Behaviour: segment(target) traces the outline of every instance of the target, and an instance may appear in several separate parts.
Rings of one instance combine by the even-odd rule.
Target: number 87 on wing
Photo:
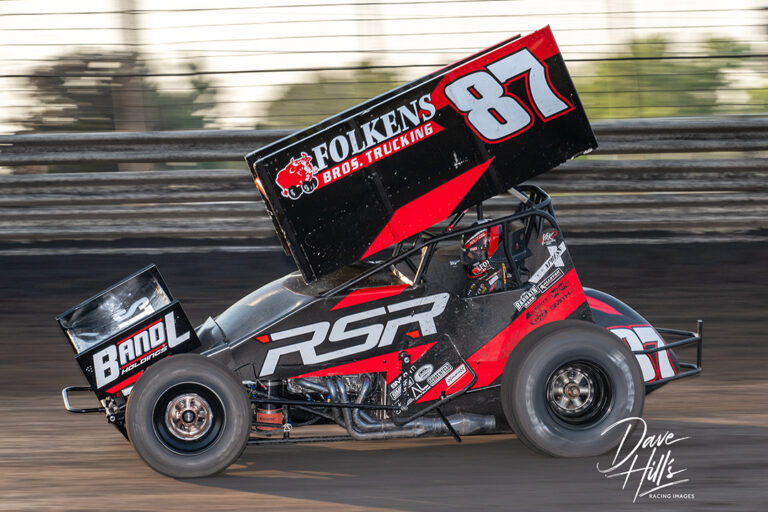
[[[545,123],[574,110],[574,106],[553,84],[549,68],[545,60],[560,53],[550,31],[546,28],[523,39],[506,44],[456,69],[445,77],[435,91],[434,101],[437,109],[447,104],[463,116],[468,126],[485,142],[493,144],[501,142],[521,134],[536,124],[537,119]],[[521,49],[515,47],[525,44]]]

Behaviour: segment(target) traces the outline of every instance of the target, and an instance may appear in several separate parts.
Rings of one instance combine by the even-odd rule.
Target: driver
[[[508,276],[506,265],[502,258],[494,257],[499,247],[502,236],[502,230],[501,225],[496,225],[489,228],[480,229],[472,234],[464,235],[462,241],[461,262],[467,274],[469,280],[465,296],[476,296],[505,290]]]

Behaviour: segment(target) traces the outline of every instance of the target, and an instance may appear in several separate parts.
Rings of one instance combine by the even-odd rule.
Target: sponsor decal
[[[548,275],[539,283],[538,287],[542,293],[546,291],[554,284],[560,280],[564,275],[563,271],[559,268],[555,268],[555,271]]]
[[[405,301],[341,317],[334,322],[323,321],[270,334],[271,343],[298,337],[301,341],[269,350],[260,371],[260,378],[274,373],[281,357],[294,353],[298,353],[304,365],[311,365],[334,360],[380,347],[385,347],[392,344],[400,326],[417,323],[423,337],[437,333],[435,318],[442,314],[449,300],[449,293],[442,293]],[[350,324],[377,317],[392,315],[399,312],[405,312],[404,316],[389,318],[384,322],[370,324],[350,328]],[[343,348],[318,353],[318,347],[328,348],[337,343],[360,338],[360,343]],[[426,307],[420,311],[415,310]]]
[[[432,374],[434,370],[434,365],[430,364],[423,365],[415,372],[414,379],[417,382],[421,382],[427,379]]]
[[[275,181],[280,188],[283,196],[293,199],[298,199],[304,193],[312,193],[317,186],[317,181],[314,177],[315,168],[312,163],[312,158],[307,153],[301,152],[301,158],[296,159],[292,157],[289,163],[281,170],[277,173]]]
[[[546,318],[547,312],[553,310],[569,298],[573,292],[570,288],[568,283],[559,281],[565,275],[561,269],[556,268],[554,272],[545,277],[538,285],[534,285],[522,295],[520,299],[514,303],[517,310],[521,312],[533,304],[540,295],[550,290],[550,293],[543,296],[541,301],[534,310],[526,313],[526,319],[533,325],[540,323]]]
[[[529,282],[534,283],[538,283],[552,267],[561,268],[565,265],[562,259],[562,255],[566,252],[566,246],[565,242],[561,242],[557,247],[551,245],[546,247],[550,255],[534,274],[530,277]]]
[[[142,297],[135,301],[127,310],[123,309],[118,310],[113,316],[113,320],[118,323],[118,329],[121,329],[136,323],[141,319],[151,314],[156,310],[151,306],[149,298],[145,297]],[[137,310],[142,310],[139,315],[134,316]]]
[[[341,179],[352,173],[371,165],[422,141],[443,130],[441,126],[431,120],[437,110],[432,103],[430,94],[426,94],[406,105],[401,105],[355,128],[311,148],[311,155],[303,151],[300,158],[292,158],[283,169],[278,172],[275,181],[280,186],[282,195],[294,200]],[[314,158],[316,165],[312,164]]]
[[[436,371],[432,372],[434,366],[430,364],[423,365],[417,369],[413,367],[408,368],[405,372],[393,380],[389,386],[390,390],[389,395],[394,402],[400,399],[399,405],[406,409],[409,405],[418,400],[441,381],[453,370],[453,366],[448,362],[444,362]],[[431,373],[427,376],[420,379],[420,376],[423,376],[425,367],[428,367]]]
[[[529,289],[523,292],[520,299],[519,299],[513,303],[518,312],[521,312],[532,304],[536,299],[540,293],[540,290],[535,283]]]
[[[691,500],[696,498],[693,492],[674,491],[670,489],[689,482],[685,468],[673,457],[672,446],[691,437],[679,437],[669,430],[656,434],[649,434],[647,423],[641,417],[628,417],[607,427],[600,435],[604,435],[613,430],[624,429],[624,434],[612,459],[608,464],[596,463],[596,469],[608,479],[617,478],[622,482],[622,489],[626,489],[630,485],[634,486],[633,504],[641,498],[656,499]]]
[[[548,307],[550,311],[554,310],[567,300],[573,295],[574,291],[569,285],[570,284],[564,282],[551,289],[547,302],[551,302]]]
[[[544,321],[549,311],[545,308],[537,307],[530,311],[526,312],[526,319],[529,321],[530,325],[536,325]]]
[[[443,130],[441,126],[430,120],[422,126],[413,129],[388,141],[378,145],[327,170],[317,174],[319,181],[318,188],[322,187],[335,182],[351,173],[369,166],[386,158]]]
[[[474,265],[471,270],[472,275],[471,277],[473,278],[483,274],[489,269],[491,264],[489,259],[487,259]]]
[[[543,232],[539,239],[539,243],[544,246],[547,246],[556,243],[556,238],[559,233],[557,230],[552,229],[547,231]]]
[[[566,302],[570,300],[574,293],[574,289],[570,285],[569,281],[564,281],[554,284],[550,284],[550,288],[546,294],[542,295],[540,302],[530,311],[526,312],[525,319],[532,325],[536,325],[544,321],[549,313],[553,311]]]
[[[467,369],[465,365],[461,363],[461,365],[448,375],[445,380],[446,386],[449,387],[459,380],[467,373]]]
[[[428,379],[428,383],[430,387],[434,387],[438,383],[453,369],[452,365],[450,363],[446,362]]]
[[[185,342],[190,339],[190,330],[183,333],[177,333],[174,312],[170,313],[115,344],[107,346],[94,354],[92,359],[97,388],[101,388],[108,384],[155,359],[172,348]]]

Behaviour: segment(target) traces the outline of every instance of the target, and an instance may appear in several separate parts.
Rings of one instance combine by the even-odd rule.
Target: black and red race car
[[[63,389],[64,404],[71,412],[102,412],[129,439],[141,457],[155,470],[173,477],[208,476],[224,469],[239,457],[246,445],[341,439],[382,439],[442,434],[455,436],[513,430],[527,446],[549,455],[569,457],[597,455],[617,446],[622,433],[608,426],[641,413],[646,394],[668,382],[701,372],[701,323],[697,333],[655,328],[618,298],[582,286],[554,213],[551,199],[541,188],[521,183],[597,146],[595,139],[549,28],[511,39],[247,155],[246,159],[285,249],[296,261],[299,271],[263,286],[194,330],[155,267],[149,266],[57,317],[90,385]],[[493,219],[484,217],[482,201],[508,190],[511,214]],[[102,405],[83,410],[69,405],[70,392],[93,391]],[[697,363],[680,363],[671,348],[697,344]],[[346,435],[329,435],[322,424],[343,426]],[[671,343],[661,335],[684,338]]]

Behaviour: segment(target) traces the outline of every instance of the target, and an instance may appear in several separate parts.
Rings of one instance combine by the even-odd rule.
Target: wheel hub
[[[581,367],[567,366],[556,371],[550,380],[548,391],[548,396],[550,404],[557,413],[567,416],[577,415],[589,408],[595,397],[595,389],[594,382],[587,371]]]
[[[570,399],[574,399],[578,398],[581,393],[581,389],[578,385],[573,383],[570,383],[565,386],[565,393]]]
[[[168,429],[175,437],[186,441],[190,441],[198,439],[204,435],[209,429],[213,420],[212,410],[207,401],[197,394],[193,393],[187,393],[178,396],[170,401],[166,410],[165,418],[165,422]]]

